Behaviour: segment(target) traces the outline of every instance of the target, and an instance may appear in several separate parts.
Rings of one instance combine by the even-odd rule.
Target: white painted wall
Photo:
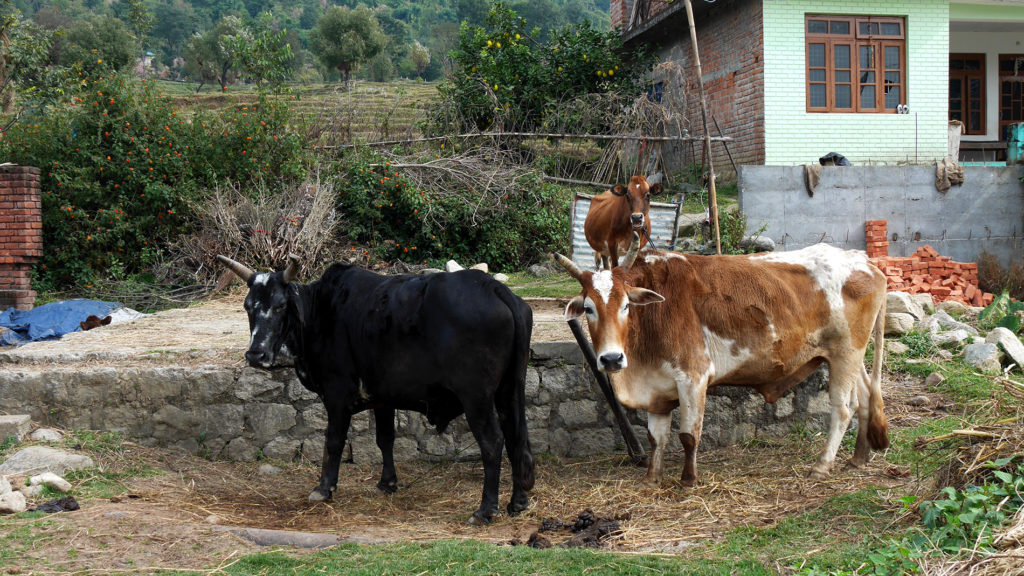
[[[986,69],[986,135],[962,136],[963,141],[991,141],[999,139],[998,126],[999,102],[998,67],[1000,54],[1024,54],[1024,34],[1018,33],[995,32],[975,33],[950,31],[950,53],[986,53],[985,65]]]

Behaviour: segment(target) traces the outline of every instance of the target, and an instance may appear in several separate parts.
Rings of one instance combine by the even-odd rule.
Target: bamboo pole
[[[702,69],[700,60],[692,5],[690,0],[685,0],[685,5],[690,33],[691,41],[696,68],[701,106],[701,111],[708,170],[710,175],[710,209],[713,222],[716,250],[716,254],[721,254],[721,247],[716,188],[716,180],[711,151],[711,143],[712,139],[708,127],[708,115],[702,76]]]
[[[659,136],[625,135],[585,134],[560,133],[521,132],[482,132],[478,133],[467,133],[454,135],[383,141],[345,145],[338,145],[318,146],[317,148],[327,150],[363,146],[383,146],[447,140],[462,138],[507,137],[569,138],[576,139],[609,140],[636,140],[684,142],[689,141],[698,141],[703,138],[688,136]],[[710,134],[705,134],[704,140],[723,141],[732,141],[733,137],[710,137]]]

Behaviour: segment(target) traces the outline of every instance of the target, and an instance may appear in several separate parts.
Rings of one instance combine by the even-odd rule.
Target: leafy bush
[[[602,32],[593,28],[588,21],[553,31],[546,44],[539,41],[539,30],[526,31],[526,19],[519,17],[506,3],[498,1],[491,7],[484,28],[463,22],[456,47],[451,52],[453,69],[448,79],[439,86],[440,102],[434,111],[433,130],[440,133],[452,130],[483,129],[514,120],[518,128],[529,130],[551,122],[545,122],[545,116],[564,114],[563,101],[591,93],[617,93],[634,96],[643,92],[643,80],[654,60],[644,52],[639,50],[627,55],[617,31]],[[575,126],[576,131],[601,130],[601,126]]]
[[[1024,303],[1012,300],[1008,292],[1004,291],[1000,296],[994,298],[993,302],[978,314],[978,320],[981,327],[987,330],[997,327],[1004,327],[1017,334],[1021,327],[1021,314],[1024,310]]]
[[[495,197],[484,190],[458,190],[417,189],[399,172],[375,160],[374,156],[352,157],[345,169],[338,198],[340,214],[345,221],[344,230],[353,240],[370,245],[378,257],[387,260],[437,264],[451,258],[464,262],[484,261],[497,270],[516,268],[535,262],[546,252],[567,247],[569,225],[568,194],[560,187],[534,178],[524,182],[502,197]]]
[[[189,228],[189,208],[193,199],[222,179],[246,183],[256,176],[270,181],[294,179],[302,174],[301,140],[287,129],[288,111],[285,105],[262,99],[257,106],[232,108],[221,113],[202,113],[188,118],[158,94],[151,84],[123,74],[84,79],[69,88],[71,99],[14,125],[0,140],[0,152],[8,162],[41,167],[44,255],[36,268],[37,289],[46,290],[89,283],[92,278],[107,275],[113,270],[125,275],[148,274],[162,246]]]

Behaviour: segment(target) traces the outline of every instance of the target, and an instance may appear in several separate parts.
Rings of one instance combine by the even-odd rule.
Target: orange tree
[[[593,28],[589,21],[552,31],[547,42],[541,42],[539,30],[526,31],[526,21],[500,0],[490,8],[485,26],[476,26],[463,22],[456,47],[452,51],[452,73],[439,87],[440,99],[435,109],[431,130],[442,133],[448,130],[487,129],[502,121],[516,124],[505,128],[536,129],[542,124],[545,114],[554,113],[567,99],[594,93],[614,93],[629,97],[637,96],[645,89],[643,80],[653,64],[653,57],[642,49],[630,51],[624,48],[617,31],[602,32]],[[604,126],[576,126],[580,131],[601,130]]]
[[[120,276],[150,277],[151,266],[157,261],[161,247],[187,229],[193,200],[222,181],[244,182],[257,177],[269,181],[302,177],[303,164],[301,139],[287,128],[288,110],[285,104],[263,98],[253,105],[232,107],[222,112],[182,113],[148,83],[127,75],[111,74],[83,78],[69,89],[70,98],[33,116],[25,116],[0,137],[0,151],[8,162],[41,167],[42,181],[44,254],[36,269],[37,287],[43,289],[80,285],[97,277]]]

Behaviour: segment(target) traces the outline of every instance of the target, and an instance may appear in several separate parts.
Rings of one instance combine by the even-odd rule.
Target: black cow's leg
[[[340,409],[333,410],[328,407],[328,422],[326,430],[324,451],[320,483],[309,496],[310,501],[324,501],[330,499],[337,484],[340,463],[351,419],[351,411]]]
[[[494,515],[498,510],[498,493],[501,464],[502,445],[503,439],[492,403],[488,401],[474,401],[465,404],[467,421],[480,448],[484,471],[484,484],[480,508],[469,518],[469,523],[479,525],[490,523]]]
[[[500,392],[495,404],[504,438],[505,447],[511,464],[513,479],[513,493],[506,510],[510,516],[514,516],[529,507],[529,499],[527,492],[534,487],[534,463],[530,447],[525,415],[525,406],[515,400],[514,386],[505,386]]]
[[[381,478],[376,488],[387,493],[395,493],[398,487],[393,454],[395,435],[394,419],[396,411],[392,408],[374,408],[374,413],[376,429],[376,443],[381,452],[383,460]]]

